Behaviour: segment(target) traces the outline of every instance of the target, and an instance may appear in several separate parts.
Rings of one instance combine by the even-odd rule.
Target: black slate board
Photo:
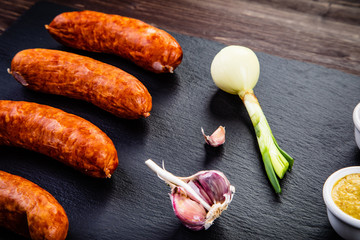
[[[177,34],[173,34],[184,49],[184,61],[173,74],[156,75],[142,70],[134,65],[115,56],[85,52],[63,47],[49,36],[44,27],[59,13],[73,9],[45,2],[35,5],[0,37],[0,99],[23,100],[50,105],[78,115],[96,124],[112,139],[118,151],[120,164],[111,180],[94,179],[83,175],[43,155],[18,148],[0,146],[0,169],[29,179],[53,194],[67,212],[70,223],[68,239],[252,239],[334,239],[339,238],[329,225],[322,197],[322,186],[327,177],[333,172],[343,167],[359,165],[360,153],[355,144],[353,133],[352,110],[360,100],[360,77],[311,64],[288,60],[257,52],[261,66],[261,75],[255,91],[280,146],[295,158],[294,168],[281,182],[283,193],[279,196],[275,195],[267,179],[251,123],[243,105],[238,97],[219,91],[212,82],[209,70],[212,58],[224,45],[206,40]],[[138,120],[125,120],[117,118],[87,103],[63,97],[37,93],[26,89],[16,82],[6,71],[14,55],[20,50],[37,47],[64,50],[88,56],[119,67],[133,74],[143,82],[153,97],[153,109],[149,118]],[[208,231],[193,232],[183,227],[173,213],[168,195],[169,189],[144,163],[149,157],[159,164],[165,160],[165,167],[176,175],[187,176],[204,169],[216,169],[224,172],[236,190],[233,202]],[[206,146],[200,131],[202,126],[209,134],[220,125],[225,125],[227,132],[225,145],[215,149]],[[23,239],[6,230],[0,229],[0,239]]]

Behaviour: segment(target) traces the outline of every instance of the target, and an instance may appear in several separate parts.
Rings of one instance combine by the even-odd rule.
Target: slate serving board
[[[57,14],[74,9],[41,1],[35,5],[0,37],[0,99],[23,100],[46,104],[78,115],[92,122],[100,128],[113,140],[119,154],[119,166],[112,178],[107,180],[90,178],[50,158],[34,152],[12,147],[0,146],[0,169],[29,179],[53,194],[67,212],[70,224],[68,239],[251,239],[338,239],[328,221],[322,197],[322,187],[328,175],[341,168],[360,164],[360,152],[355,143],[353,133],[352,110],[360,100],[360,77],[315,65],[281,58],[257,52],[261,67],[261,76],[254,90],[267,117],[273,132],[280,146],[295,158],[294,171],[287,173],[281,184],[283,193],[277,197],[267,179],[253,129],[245,108],[238,97],[221,92],[212,82],[209,70],[212,58],[225,45],[207,40],[172,33],[184,49],[184,61],[173,74],[156,75],[145,71],[130,63],[115,56],[80,51],[64,47],[51,38],[44,28]],[[120,119],[83,101],[39,93],[25,89],[7,73],[12,57],[19,51],[28,48],[40,48],[59,49],[88,56],[124,69],[142,81],[153,97],[153,109],[149,118],[137,120]],[[208,231],[193,232],[184,227],[174,215],[168,194],[169,189],[144,163],[149,157],[159,164],[164,160],[166,169],[179,176],[188,176],[205,169],[216,169],[224,172],[236,190],[234,198],[228,209]],[[220,125],[226,126],[226,144],[218,148],[211,148],[205,145],[200,129],[202,126],[208,134],[213,131]],[[8,231],[0,228],[0,239],[23,239]]]

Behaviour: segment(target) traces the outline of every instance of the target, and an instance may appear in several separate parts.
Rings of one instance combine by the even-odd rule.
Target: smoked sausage
[[[67,235],[69,224],[68,218],[63,208],[51,194],[39,186],[32,182],[19,176],[0,171],[0,226],[4,227],[22,236],[36,240],[64,240]]]
[[[118,55],[133,62],[143,68],[156,73],[160,73],[173,72],[176,67],[181,63],[183,54],[182,49],[178,42],[172,36],[166,32],[137,19],[115,15],[92,11],[75,11],[73,12],[65,12],[55,17],[49,25],[45,25],[45,27],[53,38],[59,42],[67,46],[88,51],[108,53]]]
[[[146,87],[137,79],[133,76],[113,66],[101,62],[88,57],[62,51],[45,49],[27,49],[17,53],[12,60],[10,74],[12,74],[16,80],[26,87],[33,90],[70,97],[87,101],[121,118],[135,119],[149,116],[152,105],[152,98]]]
[[[20,147],[41,153],[56,159],[90,176],[103,178],[107,177],[110,178],[112,174],[118,166],[118,159],[117,152],[113,143],[109,137],[97,127],[88,121],[75,115],[67,113],[59,109],[44,105],[28,102],[20,101],[0,100],[0,144]]]

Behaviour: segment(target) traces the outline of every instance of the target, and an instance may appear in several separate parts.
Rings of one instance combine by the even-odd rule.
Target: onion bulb
[[[235,94],[239,96],[243,102],[247,110],[253,125],[262,157],[268,177],[276,193],[281,193],[281,189],[278,178],[282,179],[287,171],[291,169],[294,160],[284,151],[280,148],[275,139],[268,123],[253,90],[258,81],[260,73],[260,65],[257,56],[251,49],[241,46],[232,45],[222,49],[214,58],[211,65],[211,73],[213,80],[217,87],[226,92],[231,94]]]

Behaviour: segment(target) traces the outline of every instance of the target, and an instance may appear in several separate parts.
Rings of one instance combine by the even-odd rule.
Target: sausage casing
[[[4,227],[25,237],[35,240],[61,240],[65,239],[68,231],[69,223],[67,216],[63,208],[51,194],[36,184],[19,176],[0,171],[0,226]]]
[[[62,51],[45,49],[27,49],[17,53],[12,60],[10,73],[24,86],[33,90],[66,96],[87,101],[115,115],[123,118],[134,119],[149,116],[152,105],[152,99],[150,94],[146,88],[138,79],[116,67],[101,62],[88,57]]]
[[[44,105],[29,102],[19,101],[0,100],[0,144],[20,147],[41,153],[56,159],[88,175],[95,177],[110,177],[118,165],[118,159],[117,152],[110,138],[97,127],[88,121],[75,115],[67,113],[59,109]]]
[[[45,26],[53,38],[64,45],[75,48],[89,51],[115,54],[132,61],[136,64],[146,69],[157,73],[172,72],[181,63],[183,54],[182,50],[179,44],[171,35],[164,31],[154,27],[137,19],[130,18],[117,15],[108,14],[92,11],[76,11],[74,12],[66,12],[56,16],[50,24]]]

